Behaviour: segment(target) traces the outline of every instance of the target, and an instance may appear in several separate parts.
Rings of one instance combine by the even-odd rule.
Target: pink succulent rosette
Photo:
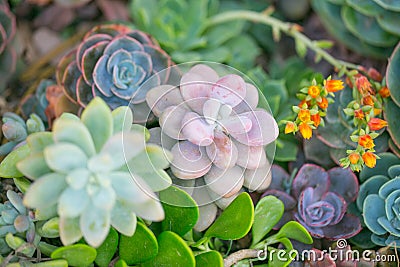
[[[191,190],[187,190],[200,205],[200,225],[196,225],[195,230],[204,230],[215,218],[217,211],[217,205],[224,209],[245,186],[251,191],[261,191],[266,189],[271,182],[270,165],[265,152],[265,146],[273,142],[277,137],[279,132],[277,124],[272,115],[265,110],[257,107],[259,102],[259,94],[257,88],[250,83],[246,83],[240,75],[230,74],[220,77],[214,69],[204,64],[198,64],[182,75],[178,86],[168,85],[163,85],[153,88],[147,93],[146,100],[153,113],[159,118],[160,128],[151,128],[152,138],[161,144],[164,148],[172,150],[173,158],[171,165],[171,174],[177,178],[173,182],[186,188],[195,187]]]

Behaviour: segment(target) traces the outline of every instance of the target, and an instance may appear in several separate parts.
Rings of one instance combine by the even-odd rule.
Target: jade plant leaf
[[[274,196],[266,196],[259,201],[255,209],[254,221],[252,229],[252,233],[253,237],[252,245],[254,245],[261,241],[264,236],[271,231],[271,230],[278,222],[282,216],[284,211],[284,203]]]
[[[120,259],[121,260],[118,260],[114,266],[115,267],[129,267],[124,260]]]
[[[306,244],[312,244],[313,240],[311,236],[305,228],[299,223],[295,221],[290,221],[283,226],[282,226],[278,233],[274,236],[278,239],[283,238],[288,238],[293,239]]]
[[[400,1],[394,0],[372,0],[381,6],[382,7],[386,9],[396,11],[400,11]]]
[[[346,0],[346,3],[357,11],[365,15],[370,16],[375,16],[383,12],[384,11],[379,5],[374,2],[370,0]]]
[[[199,215],[199,210],[197,206],[195,201],[184,191],[178,188],[174,187],[170,187],[160,192],[159,196],[163,206],[165,214],[165,218],[162,222],[162,229],[165,231],[172,231],[176,233],[181,236],[185,234],[194,227],[198,219]]]
[[[144,262],[149,260],[153,258],[157,255],[158,251],[158,246],[156,238],[150,229],[145,226],[142,222],[137,222],[136,229],[134,235],[130,237],[123,235],[120,236],[119,247],[119,257],[123,260],[128,264],[135,264]]]
[[[9,178],[16,178],[21,177],[24,175],[17,169],[16,165],[18,162],[27,157],[30,153],[30,149],[27,144],[22,146],[14,150],[6,156],[0,165],[0,177]]]
[[[76,244],[68,246],[57,248],[51,255],[51,259],[64,259],[68,262],[68,266],[77,266],[75,267],[87,266],[94,262],[97,253],[95,249],[85,244]]]
[[[216,237],[225,240],[234,240],[239,239],[245,236],[249,231],[253,223],[254,215],[254,207],[251,199],[248,193],[242,193],[236,197],[236,198],[222,213],[206,232],[204,237]]]
[[[33,266],[36,267],[68,267],[68,262],[65,260],[50,260],[52,261],[47,261],[34,264]],[[9,266],[8,264],[7,266]]]
[[[108,267],[110,262],[112,259],[116,251],[117,250],[119,237],[117,232],[114,228],[110,228],[110,231],[104,242],[103,242],[101,246],[96,249],[97,253],[97,255],[95,261],[96,264],[101,267]]]
[[[207,267],[211,266],[216,267],[223,267],[224,265],[223,259],[221,255],[218,251],[212,250],[207,252],[199,254],[195,256],[196,263],[196,267]]]
[[[390,91],[391,97],[395,103],[399,106],[400,106],[400,78],[398,74],[400,73],[400,43],[395,49],[392,54],[386,71],[386,79],[388,87]]]
[[[164,266],[187,267],[195,267],[195,258],[191,250],[183,239],[173,232],[169,231],[164,231],[157,238],[159,247],[157,256],[151,260],[147,262],[143,263],[143,266]]]

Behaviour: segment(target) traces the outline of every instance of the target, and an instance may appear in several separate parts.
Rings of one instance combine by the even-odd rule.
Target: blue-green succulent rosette
[[[155,40],[145,33],[138,30],[133,30],[127,26],[115,24],[97,26],[88,32],[77,49],[63,57],[59,64],[56,77],[58,84],[63,86],[65,93],[71,101],[85,107],[92,98],[99,95],[112,109],[122,106],[130,105],[133,110],[137,110],[134,114],[134,122],[144,122],[149,118],[139,116],[143,113],[147,116],[149,109],[145,101],[147,90],[141,86],[151,77],[155,86],[165,83],[168,78],[168,72],[164,72],[162,77],[157,75],[157,73],[171,66],[172,62],[169,55],[159,47]]]

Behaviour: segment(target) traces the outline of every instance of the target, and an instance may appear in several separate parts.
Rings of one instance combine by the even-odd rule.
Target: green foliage
[[[68,262],[68,266],[75,266],[77,267],[88,266],[95,261],[97,252],[94,248],[84,244],[76,244],[74,245],[65,246],[57,249],[51,254],[51,259],[64,259]]]
[[[254,65],[255,58],[259,53],[259,49],[256,43],[250,36],[243,32],[245,24],[245,21],[237,21],[216,25],[212,25],[207,23],[209,19],[218,9],[218,1],[212,0],[202,0],[190,2],[182,0],[164,0],[160,1],[152,0],[132,0],[130,6],[131,14],[138,28],[151,34],[160,42],[161,47],[171,54],[173,60],[179,63],[193,61],[209,61],[225,63],[242,70],[248,69]]]
[[[119,236],[117,232],[114,228],[110,228],[110,231],[108,235],[104,241],[101,246],[96,249],[97,254],[95,259],[95,263],[100,267],[107,267],[113,258],[117,250],[119,238]]]
[[[348,0],[337,2],[326,0],[313,0],[312,5],[325,27],[338,41],[343,43],[349,48],[358,53],[368,56],[380,58],[386,58],[399,40],[400,34],[397,26],[400,20],[398,14],[397,3],[394,1],[368,0],[357,1],[353,0]]]
[[[220,267],[224,266],[223,261],[223,259],[220,253],[212,250],[213,251],[209,251],[196,255],[195,257],[196,263],[196,267],[206,267],[211,266],[216,267]]]

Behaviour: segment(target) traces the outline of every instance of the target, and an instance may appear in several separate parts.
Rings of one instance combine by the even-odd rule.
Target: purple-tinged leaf
[[[327,202],[331,204],[334,208],[334,216],[332,219],[331,224],[333,225],[339,223],[342,219],[347,209],[347,204],[345,200],[341,196],[331,192],[327,192],[322,198],[322,200]]]
[[[203,146],[207,146],[213,143],[214,137],[214,125],[210,125],[202,118],[197,114],[193,112],[190,112],[185,114],[182,120],[182,132],[183,136],[191,142],[196,145]]]
[[[221,132],[217,131],[214,134],[213,143],[206,147],[206,151],[208,156],[213,163],[218,167],[222,169],[227,169],[233,167],[236,163],[238,159],[238,151],[235,145],[228,136]]]
[[[250,110],[255,110],[258,104],[259,100],[259,93],[257,88],[253,85],[249,83],[246,83],[246,95],[242,102],[241,102],[236,106],[233,109],[233,111],[239,114],[245,112],[252,111]]]
[[[96,45],[101,42],[104,43],[109,43],[111,40],[111,36],[104,34],[96,34],[98,35],[91,36],[83,41],[79,46],[76,52],[76,59],[79,65],[78,68],[81,71],[83,71],[83,67],[80,65],[83,65],[83,56],[87,49]]]
[[[328,191],[330,185],[328,173],[322,168],[316,165],[312,164],[305,164],[299,171],[293,181],[292,188],[292,194],[295,198],[299,198],[301,192],[307,188],[311,187],[315,189],[315,194],[321,199],[322,195]]]
[[[87,84],[90,85],[94,82],[93,79],[92,75],[97,61],[99,60],[103,53],[104,49],[109,42],[110,41],[100,41],[85,50],[82,56],[82,58],[78,67],[81,67],[82,74]]]
[[[330,240],[346,239],[350,238],[354,236],[360,232],[362,228],[361,226],[360,219],[356,216],[350,214],[346,214],[343,218],[338,224],[332,225],[327,226],[322,228],[324,235],[324,237]]]
[[[328,174],[330,178],[330,186],[329,191],[334,192],[340,195],[345,199],[347,203],[354,202],[357,197],[359,189],[359,185],[358,180],[355,174],[349,169],[344,169],[340,167],[336,167],[328,170]]]

